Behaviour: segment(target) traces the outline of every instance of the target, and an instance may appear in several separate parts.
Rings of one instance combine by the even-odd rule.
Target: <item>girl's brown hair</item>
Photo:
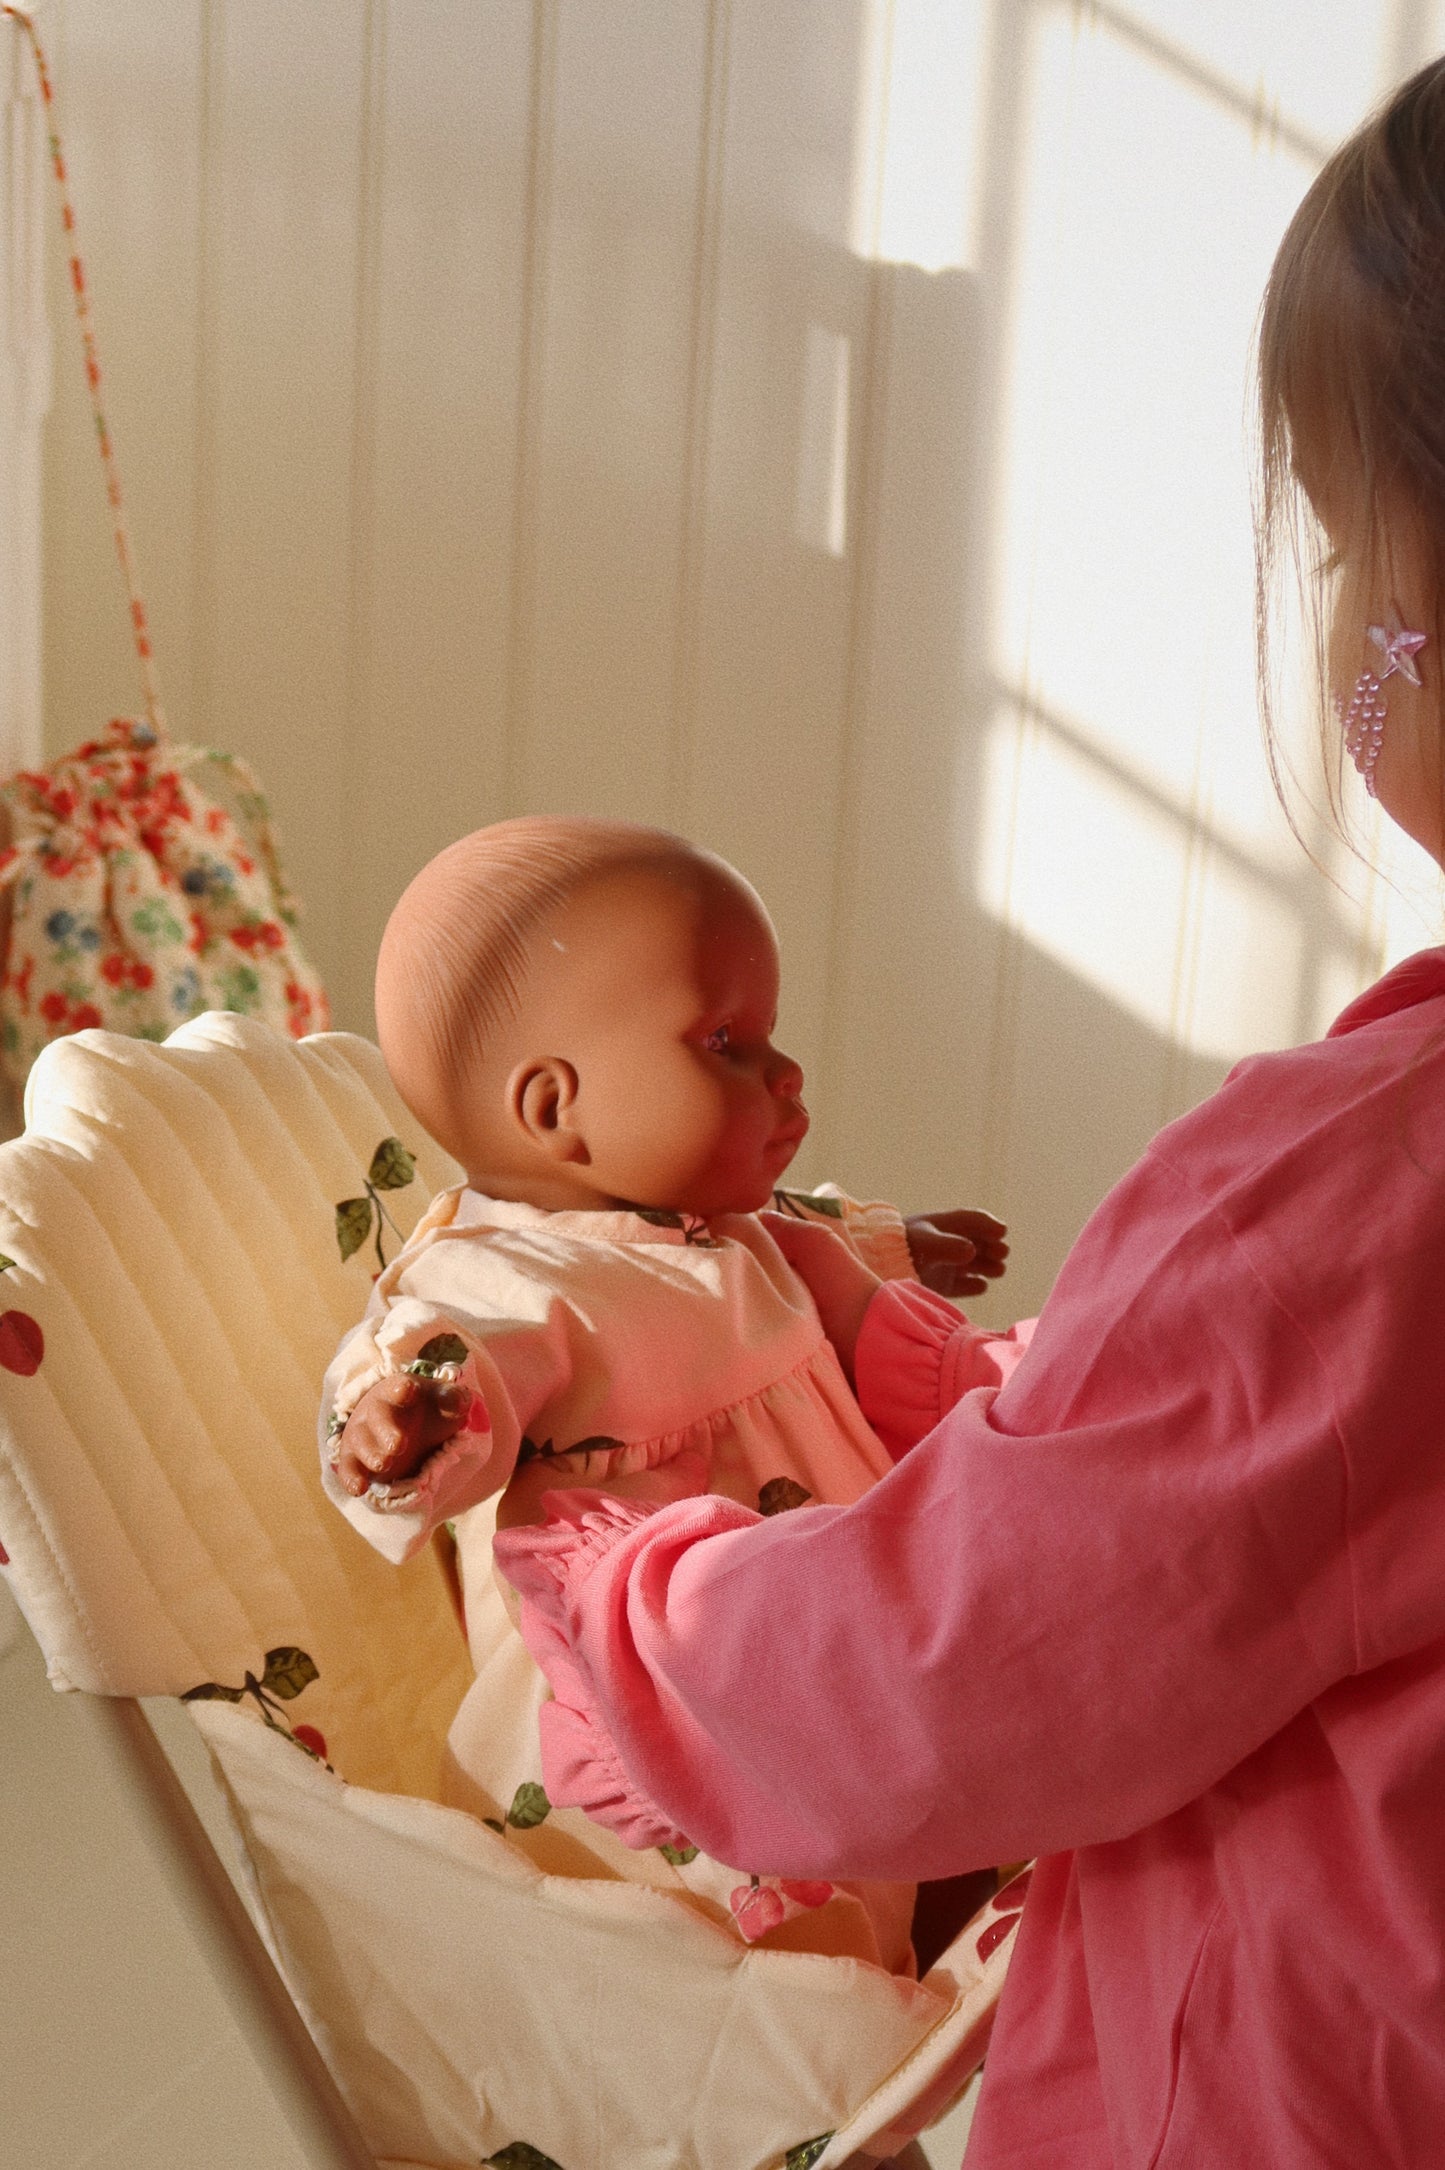
[[[1266,288],[1258,332],[1257,622],[1266,737],[1272,780],[1288,810],[1289,765],[1280,747],[1272,695],[1272,637],[1284,568],[1292,565],[1304,600],[1306,625],[1323,690],[1324,637],[1316,563],[1321,535],[1316,508],[1334,492],[1355,507],[1360,532],[1350,540],[1368,570],[1387,562],[1389,531],[1403,520],[1436,597],[1445,594],[1445,63],[1442,57],[1413,76],[1334,154],[1313,183],[1287,229]],[[1340,737],[1321,713],[1331,814],[1342,829]],[[1438,684],[1445,658],[1441,607],[1437,601],[1430,651]]]

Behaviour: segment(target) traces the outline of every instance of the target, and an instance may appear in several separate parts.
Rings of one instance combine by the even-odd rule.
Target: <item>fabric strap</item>
[[[133,642],[137,654],[147,720],[158,737],[166,734],[146,611],[139,589],[125,516],[119,473],[102,396],[103,384],[86,275],[77,244],[77,228],[63,152],[55,121],[55,101],[49,67],[32,18],[22,8],[0,3],[0,14],[13,20],[27,40],[32,53],[45,112],[50,160],[59,191],[64,231],[69,252],[69,274],[82,341],[85,370],[114,528],[115,542],[127,594]]]

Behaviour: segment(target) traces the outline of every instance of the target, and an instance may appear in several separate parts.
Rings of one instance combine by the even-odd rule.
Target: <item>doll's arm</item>
[[[775,1190],[770,1226],[779,1218],[823,1225],[881,1280],[916,1280],[948,1297],[978,1295],[1005,1272],[1009,1249],[1006,1225],[985,1210],[974,1208],[936,1210],[905,1217],[887,1201],[857,1202],[830,1182],[809,1191]]]
[[[432,1303],[413,1293],[375,1299],[367,1317],[343,1343],[326,1376],[321,1409],[322,1485],[343,1514],[386,1557],[399,1562],[417,1551],[436,1527],[504,1487],[511,1475],[532,1419],[570,1378],[571,1356],[562,1305],[544,1302],[533,1317],[509,1317],[482,1304]],[[362,1429],[351,1447],[346,1437],[353,1421]]]
[[[812,1295],[826,1333],[870,1423],[896,1460],[921,1439],[962,1395],[977,1385],[1000,1385],[1012,1372],[1032,1336],[1032,1320],[1000,1333],[978,1327],[942,1297],[914,1282],[882,1280],[825,1226],[773,1212],[764,1217],[775,1240]]]

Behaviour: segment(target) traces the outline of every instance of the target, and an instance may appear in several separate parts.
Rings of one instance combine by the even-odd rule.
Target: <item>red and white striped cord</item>
[[[51,164],[59,190],[64,231],[69,252],[69,274],[82,341],[86,377],[114,525],[115,542],[127,593],[133,639],[138,660],[148,722],[159,737],[165,730],[145,606],[138,587],[113,442],[102,400],[102,379],[86,276],[76,239],[77,230],[62,147],[55,122],[55,99],[46,57],[30,14],[4,0],[0,15],[12,19],[27,40],[32,54],[44,106]]]

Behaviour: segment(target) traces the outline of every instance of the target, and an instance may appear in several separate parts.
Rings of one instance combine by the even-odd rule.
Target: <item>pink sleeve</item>
[[[1036,1321],[1027,1319],[1002,1334],[978,1327],[948,1301],[915,1283],[886,1283],[870,1304],[860,1333],[855,1357],[856,1393],[866,1416],[895,1461],[933,1429],[947,1410],[977,1385],[1000,1386],[1011,1375],[1031,1341]]]
[[[665,1532],[654,1523],[659,1509],[592,1490],[575,1489],[544,1494],[545,1527],[521,1526],[497,1533],[493,1543],[498,1563],[520,1595],[520,1633],[554,1690],[539,1719],[545,1789],[554,1805],[579,1807],[635,1848],[691,1843],[626,1775],[645,1745],[701,1769],[709,1762],[707,1738],[688,1726],[686,1712],[673,1712],[671,1728],[659,1721],[653,1684],[643,1670],[628,1666],[608,1613],[620,1603],[624,1620],[640,1621],[655,1593],[665,1600],[670,1560],[697,1540],[759,1522],[757,1513],[714,1494],[683,1503],[668,1516]],[[593,1670],[599,1653],[611,1652],[620,1662],[602,1661],[605,1678],[599,1684]],[[632,1568],[646,1551],[646,1568],[633,1579]]]
[[[524,1592],[524,1632],[558,1691],[543,1769],[553,1799],[583,1801],[642,1844],[665,1828],[727,1862],[764,1861],[782,1875],[921,1879],[1122,1837],[1188,1804],[1361,1662],[1347,1518],[1349,1490],[1331,1380],[1297,1305],[1275,1297],[1219,1211],[1184,1197],[1174,1171],[1146,1164],[1099,1213],[1075,1250],[1010,1388],[968,1391],[870,1493],[850,1507],[811,1506],[760,1521],[715,1499],[576,1516],[498,1539],[500,1564]],[[932,1381],[896,1419],[899,1440],[929,1421],[975,1362],[936,1306],[916,1295],[878,1320],[878,1336],[915,1337]],[[1294,1247],[1331,1301],[1350,1299],[1326,1246]],[[1409,1379],[1404,1349],[1377,1376]],[[1379,1451],[1405,1452],[1382,1424]]]

